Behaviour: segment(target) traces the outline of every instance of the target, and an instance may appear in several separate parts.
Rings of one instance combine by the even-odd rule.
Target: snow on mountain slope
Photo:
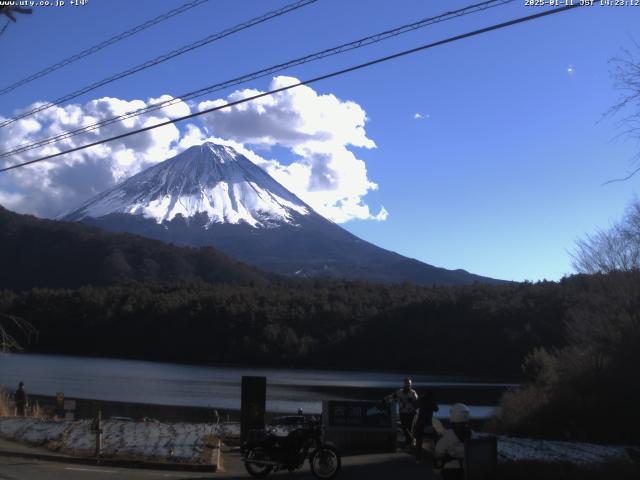
[[[195,247],[213,247],[236,259],[267,271],[296,276],[326,276],[382,282],[412,281],[423,285],[442,284],[451,285],[493,280],[474,275],[462,270],[448,270],[426,264],[376,246],[357,237],[319,214],[256,165],[232,148],[212,143],[207,143],[188,149],[174,157],[151,167],[98,195],[61,219],[81,222],[114,232],[125,232],[159,240],[176,245]]]
[[[205,213],[209,220],[208,227],[215,223],[239,224],[243,222],[255,228],[275,226],[281,224],[294,224],[293,213],[307,215],[313,212],[311,208],[277,182],[259,167],[230,147],[207,142],[199,146],[195,146],[170,159],[145,170],[95,197],[76,210],[62,217],[66,219],[79,221],[89,217],[96,218],[115,213],[139,215],[159,223],[170,221],[179,214],[186,218]]]

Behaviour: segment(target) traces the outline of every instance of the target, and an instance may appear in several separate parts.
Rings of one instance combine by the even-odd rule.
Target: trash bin
[[[465,480],[492,480],[496,478],[497,460],[497,438],[489,435],[468,440],[465,444],[465,451],[464,464]]]

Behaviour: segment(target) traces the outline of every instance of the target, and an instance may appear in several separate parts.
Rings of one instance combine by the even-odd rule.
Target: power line
[[[279,9],[267,13],[224,30],[215,34],[210,35],[202,39],[169,52],[112,76],[84,87],[78,90],[12,118],[4,121],[0,123],[0,128],[7,126],[21,119],[60,104],[105,85],[126,77],[174,58],[181,55],[238,32],[244,30],[318,1],[319,0],[298,0]]]
[[[8,151],[0,152],[0,158],[22,153],[27,151],[64,140],[118,122],[212,93],[230,87],[268,76],[286,69],[319,60],[324,58],[360,48],[424,27],[513,2],[516,0],[489,0],[480,3],[424,19],[347,43],[311,54],[251,73],[180,95],[169,100],[161,101],[118,116],[113,117],[69,131],[63,132],[47,138],[28,144],[23,145]]]
[[[167,12],[108,39],[60,61],[12,84],[4,88],[0,89],[0,96],[5,94],[68,65],[131,36],[136,34],[159,23],[189,10],[209,1],[210,0],[193,0]]]
[[[10,22],[8,19],[5,24],[0,31],[0,36],[2,36],[7,28]]]
[[[362,69],[432,48],[482,34],[492,31],[501,29],[547,16],[583,6],[579,3],[556,8],[545,10],[536,14],[518,18],[505,22],[493,25],[406,50],[343,69],[319,76],[287,86],[265,92],[187,115],[150,126],[77,147],[61,152],[0,169],[0,173],[72,153],[105,143],[124,138],[140,133],[179,122],[268,96],[302,86],[307,85]]]
[[[490,0],[437,16],[428,18],[390,30],[373,35],[283,63],[194,91],[183,94],[168,100],[157,102],[148,106],[94,123],[74,130],[61,133],[14,149],[0,153],[0,158],[20,153],[76,136],[116,122],[131,118],[189,100],[233,86],[270,75],[286,69],[359,48],[385,40],[389,38],[437,23],[515,1],[516,0]]]

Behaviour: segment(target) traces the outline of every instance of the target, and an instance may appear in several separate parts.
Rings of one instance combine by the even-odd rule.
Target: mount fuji
[[[305,276],[327,276],[383,282],[409,281],[414,283],[448,285],[497,281],[461,270],[449,270],[432,266],[378,247],[355,236],[323,217],[251,161],[230,147],[209,142],[190,148],[174,157],[150,167],[100,194],[60,219],[78,221],[112,231],[132,233],[179,245],[196,247],[213,246],[233,257],[266,270],[288,275]]]

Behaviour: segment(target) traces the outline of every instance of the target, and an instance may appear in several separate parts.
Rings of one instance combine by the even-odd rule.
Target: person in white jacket
[[[463,465],[465,450],[464,443],[472,437],[473,433],[469,425],[469,410],[464,404],[458,403],[451,407],[450,414],[450,428],[446,429],[443,435],[437,443],[435,449],[435,453],[436,467],[442,468],[441,472],[443,480],[464,480],[464,474]]]

